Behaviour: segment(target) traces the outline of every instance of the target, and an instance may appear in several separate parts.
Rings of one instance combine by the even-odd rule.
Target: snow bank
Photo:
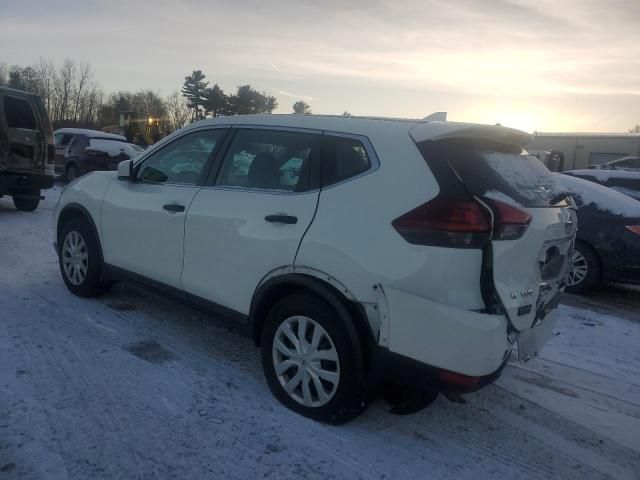
[[[640,217],[640,201],[634,199],[612,189],[590,181],[564,174],[553,174],[567,190],[579,197],[583,204],[592,204],[598,209],[610,212],[617,215],[636,217]]]

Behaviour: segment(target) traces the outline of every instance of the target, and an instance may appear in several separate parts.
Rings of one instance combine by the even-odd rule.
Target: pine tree
[[[205,98],[203,104],[204,109],[206,114],[212,114],[213,117],[229,114],[228,101],[228,97],[220,87],[216,84],[211,88],[207,88],[205,92]]]
[[[191,75],[185,77],[185,80],[181,91],[183,96],[186,97],[188,106],[192,112],[192,121],[201,120],[204,116],[205,109],[204,105],[208,83],[204,81],[206,77],[201,70],[194,70]]]

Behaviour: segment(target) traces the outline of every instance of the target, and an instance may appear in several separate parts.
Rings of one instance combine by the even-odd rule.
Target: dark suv
[[[144,149],[128,142],[124,136],[106,133],[94,130],[71,128],[64,128],[55,131],[55,173],[65,177],[70,181],[91,171],[101,171],[116,170],[118,163],[135,157]]]
[[[26,92],[8,88],[0,87],[0,196],[11,195],[15,206],[18,210],[31,211],[36,209],[41,198],[41,190],[51,188],[54,180],[53,173],[54,152],[52,127],[43,103],[38,96]]]

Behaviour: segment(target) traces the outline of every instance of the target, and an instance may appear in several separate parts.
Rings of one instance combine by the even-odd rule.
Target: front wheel
[[[97,296],[107,291],[111,284],[103,280],[101,273],[102,268],[99,250],[98,240],[87,222],[80,218],[74,218],[63,225],[59,237],[59,266],[64,281],[68,289],[76,295],[83,297],[90,297]]]
[[[282,404],[300,414],[325,423],[338,424],[351,420],[363,412],[367,405],[361,372],[362,354],[359,340],[350,337],[348,330],[333,308],[319,298],[304,294],[296,294],[287,297],[275,305],[269,314],[264,327],[261,341],[263,369],[271,391]]]
[[[591,247],[581,242],[577,242],[572,255],[572,267],[567,276],[566,287],[566,292],[581,294],[586,292],[594,286],[600,280],[600,263],[596,253]]]

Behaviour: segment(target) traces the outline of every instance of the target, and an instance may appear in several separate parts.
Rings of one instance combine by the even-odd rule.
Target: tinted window
[[[198,183],[204,171],[205,166],[216,145],[222,138],[226,130],[205,130],[196,132],[180,137],[145,159],[138,171],[137,179],[146,183],[168,183],[193,185]]]
[[[23,99],[8,96],[4,96],[4,112],[8,128],[15,128],[35,130],[37,129],[36,118],[29,102]]]
[[[344,137],[325,135],[324,144],[323,169],[323,185],[330,185],[358,175],[370,169],[371,165],[371,161],[362,142],[356,139]]]
[[[224,160],[216,182],[217,185],[264,189],[268,190],[305,191],[315,188],[312,171],[318,163],[321,145],[321,136],[316,134],[270,130],[255,130],[245,129],[237,132]]]
[[[98,152],[103,155],[115,158],[119,156],[121,160],[124,160],[136,157],[142,150],[135,145],[115,139],[91,138],[87,149],[91,151]]]
[[[429,156],[428,162],[443,162],[453,168],[468,190],[475,195],[484,196],[498,200],[505,195],[525,207],[548,207],[553,198],[563,191],[562,187],[547,168],[533,156],[525,152],[519,146],[486,140],[474,139],[454,139],[435,142],[425,142],[420,146],[424,156]]]
[[[72,134],[58,133],[59,134],[55,134],[55,144],[57,145],[64,146],[68,145],[73,136]]]

